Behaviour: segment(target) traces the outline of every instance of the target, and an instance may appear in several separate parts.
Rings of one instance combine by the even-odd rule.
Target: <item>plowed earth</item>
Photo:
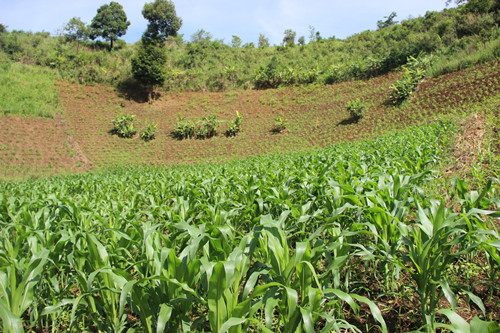
[[[129,94],[103,86],[85,86],[60,82],[58,86],[63,113],[54,119],[28,118],[13,116],[0,116],[0,179],[21,179],[25,177],[77,172],[93,169],[108,168],[117,165],[167,165],[224,161],[256,155],[317,149],[339,142],[373,138],[386,132],[425,122],[456,111],[465,111],[480,102],[498,95],[500,84],[500,60],[470,69],[423,81],[407,103],[398,109],[388,104],[389,88],[402,75],[396,72],[383,76],[361,81],[351,81],[327,86],[317,85],[266,90],[243,90],[224,92],[195,92],[165,93],[151,105],[137,97],[136,91]],[[236,111],[243,115],[242,131],[235,137],[229,138],[223,135],[228,123],[221,124],[216,137],[204,140],[193,139],[177,140],[171,134],[179,115],[190,120],[212,115],[223,121],[234,120]],[[153,141],[143,142],[138,134],[129,140],[110,134],[113,119],[120,114],[136,114],[136,128],[140,131],[147,121],[159,123],[159,132]],[[353,122],[345,108],[346,102],[361,98],[367,106],[365,116],[360,122]],[[287,130],[280,134],[271,133],[275,117],[283,117],[288,120]]]

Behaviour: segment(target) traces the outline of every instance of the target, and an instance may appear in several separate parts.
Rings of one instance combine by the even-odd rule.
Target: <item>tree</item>
[[[310,25],[309,26],[309,42],[313,42],[316,41],[315,30],[314,26]]]
[[[97,37],[101,37],[106,40],[110,41],[110,50],[112,50],[114,41],[125,34],[130,24],[122,7],[119,3],[112,1],[109,5],[105,4],[98,9],[96,15],[92,20],[91,25],[90,38],[94,41]]]
[[[0,24],[0,33],[8,32],[7,31],[6,25],[5,27],[3,24]]]
[[[168,0],[155,0],[154,2],[145,4],[142,13],[145,19],[149,21],[148,27],[143,35],[140,43],[134,56],[131,61],[133,77],[148,90],[148,102],[152,104],[153,98],[153,93],[157,87],[164,84],[166,77],[166,72],[165,65],[167,60],[164,41],[169,37],[176,35],[182,24],[182,20],[176,16],[174,4]]]
[[[155,38],[163,42],[169,36],[176,36],[178,31],[182,25],[182,18],[177,17],[175,7],[172,1],[166,0],[154,0],[156,1],[144,5],[142,13],[144,17],[149,23],[145,34],[146,38]]]
[[[397,16],[396,12],[393,12],[388,16],[383,17],[387,20],[383,21],[381,20],[377,21],[377,25],[378,29],[386,28],[398,23],[398,21],[394,21],[394,18]]]
[[[241,38],[237,36],[233,35],[232,38],[231,46],[234,48],[239,48],[241,46],[242,42]]]
[[[285,37],[283,39],[283,43],[285,46],[289,46],[293,47],[295,44],[296,32],[290,29],[286,29],[284,33]]]
[[[89,38],[90,28],[78,17],[73,17],[65,26],[63,30],[66,31],[65,36],[68,41],[78,41],[78,49],[79,47],[79,41],[81,40],[85,41]]]
[[[152,103],[156,88],[164,84],[166,76],[165,64],[167,59],[164,48],[158,43],[150,43],[142,39],[134,57],[131,60],[132,70],[134,78],[148,91],[148,102]]]
[[[191,36],[191,40],[193,43],[197,43],[210,42],[212,38],[212,35],[208,32],[203,29],[201,29],[197,31]]]
[[[305,43],[305,38],[306,37],[303,36],[299,37],[298,42],[299,45],[304,45]]]
[[[269,47],[269,39],[264,36],[263,34],[259,34],[259,38],[258,47],[260,48]]]

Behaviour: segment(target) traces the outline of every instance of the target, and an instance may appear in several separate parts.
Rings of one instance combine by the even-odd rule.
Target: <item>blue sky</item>
[[[353,0],[349,1],[329,0],[244,0],[174,0],[178,16],[183,19],[183,25],[179,33],[183,34],[185,40],[190,40],[192,35],[200,29],[207,31],[216,39],[221,39],[229,45],[233,35],[240,37],[244,43],[253,42],[257,45],[259,34],[263,34],[269,39],[271,44],[281,44],[285,29],[291,29],[297,32],[297,37],[305,36],[307,42],[309,34],[309,26],[313,26],[324,38],[333,36],[344,38],[365,30],[375,30],[377,21],[395,11],[399,20],[423,15],[430,10],[441,10],[445,7],[445,0]],[[79,17],[89,24],[100,6],[112,0],[0,0],[0,23],[7,26],[8,30],[43,31],[55,34],[73,17]],[[148,0],[115,0],[122,5],[131,24],[124,38],[129,44],[139,40],[147,24],[141,13],[144,3]]]

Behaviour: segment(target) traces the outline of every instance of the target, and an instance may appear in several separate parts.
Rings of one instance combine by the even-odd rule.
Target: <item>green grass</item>
[[[475,45],[471,45],[468,49],[459,51],[448,56],[444,56],[438,57],[431,67],[427,70],[427,74],[431,76],[437,76],[475,66],[475,65],[491,61],[500,57],[500,39],[496,39],[484,42],[480,42]]]
[[[5,62],[0,65],[0,113],[5,115],[10,114],[53,118],[58,109],[58,93],[55,84],[56,77],[52,71],[48,69],[16,63]]]

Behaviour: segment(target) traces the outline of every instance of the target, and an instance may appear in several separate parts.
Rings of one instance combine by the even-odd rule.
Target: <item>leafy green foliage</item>
[[[436,317],[431,303],[443,295],[452,301],[462,288],[448,283],[446,267],[465,257],[481,256],[483,245],[498,251],[499,235],[485,224],[482,215],[498,217],[497,182],[493,181],[480,194],[469,193],[459,181],[455,187],[463,200],[459,214],[432,199],[424,186],[435,177],[430,168],[439,160],[450,141],[452,127],[449,122],[437,122],[429,125],[365,142],[337,145],[318,151],[288,155],[266,156],[223,164],[169,168],[126,168],[103,173],[82,174],[18,183],[3,183],[0,198],[0,289],[0,311],[4,331],[36,327],[49,327],[56,331],[79,330],[146,331],[205,331],[235,332],[258,331],[323,332],[357,330],[353,320],[372,320],[383,333],[389,330],[384,317],[388,310],[379,306],[378,296],[396,292],[380,288],[379,274],[394,274],[393,280],[425,305],[419,326],[449,328],[456,331],[467,324],[448,309],[438,310],[447,317]],[[404,269],[415,282],[399,278],[396,269],[380,270],[385,264]],[[469,327],[486,328],[495,325],[473,318]],[[484,205],[495,211],[474,208]],[[452,322],[431,322],[448,318]]]
[[[174,3],[169,0],[157,0],[145,4],[142,13],[143,17],[149,22],[147,29],[143,38],[152,38],[161,41],[165,40],[168,36],[176,36],[177,32],[182,27],[182,20],[176,14]]]
[[[182,118],[180,114],[178,114],[178,122],[177,122],[175,127],[172,131],[172,135],[179,140],[193,138],[195,134],[195,125],[192,121]]]
[[[216,116],[207,116],[209,117],[204,117],[199,120],[196,126],[196,137],[199,139],[205,139],[213,137],[218,134],[217,133],[217,129],[220,125],[220,121],[218,120]]]
[[[164,48],[164,42],[167,37],[176,35],[182,24],[182,20],[176,16],[174,4],[170,1],[166,0],[155,0],[154,2],[145,4],[142,13],[145,19],[149,21],[146,32],[143,34],[140,45],[131,61],[133,76],[140,84],[148,90],[148,102],[153,102],[152,94],[156,87],[163,85],[166,78],[166,70],[165,65],[167,60]]]
[[[321,82],[326,84],[353,79],[364,79],[389,72],[405,64],[410,56],[435,54],[435,67],[430,73],[434,75],[455,70],[497,58],[499,54],[497,24],[498,16],[495,9],[487,6],[486,10],[466,10],[460,7],[447,9],[441,12],[430,11],[421,17],[406,19],[383,29],[361,32],[343,40],[332,37],[318,38],[314,32],[309,38],[311,42],[300,47],[269,46],[268,40],[263,36],[259,40],[260,47],[233,47],[213,38],[207,31],[200,31],[193,35],[193,40],[189,41],[173,36],[166,42],[170,47],[166,48],[168,63],[163,63],[168,73],[162,87],[171,90],[207,90],[212,91],[251,87],[264,88]],[[24,60],[38,65],[56,67],[64,79],[85,83],[107,83],[118,84],[130,78],[130,61],[135,45],[125,45],[112,56],[98,51],[107,45],[101,42],[73,42],[62,46],[58,38],[14,31],[0,34],[0,48],[12,60]],[[178,26],[172,11],[152,11],[151,20],[172,17],[172,27]],[[280,67],[273,71],[266,69],[275,56]],[[158,30],[153,34],[147,31],[144,36],[167,38]],[[226,75],[225,68],[233,68],[232,75]],[[161,1],[162,6],[169,8],[166,1]],[[161,23],[150,24],[160,29]],[[167,27],[169,21],[164,21]]]
[[[63,30],[65,31],[65,36],[68,41],[84,41],[88,39],[90,35],[90,28],[78,17],[73,17],[65,26]]]
[[[350,115],[351,119],[355,120],[356,121],[362,118],[363,118],[366,106],[360,98],[355,99],[357,100],[350,101],[347,103],[346,108]]]
[[[152,122],[150,123],[146,121],[146,126],[143,130],[142,128],[140,135],[141,139],[147,142],[153,140],[158,132],[158,123],[154,123]]]
[[[166,54],[163,47],[155,43],[151,43],[142,41],[136,50],[135,55],[131,58],[132,72],[134,77],[142,86],[146,87],[148,94],[148,101],[152,102],[152,94],[155,87],[160,86],[165,82],[166,76],[165,61],[166,63]]]
[[[382,20],[377,21],[377,25],[378,29],[386,28],[398,23],[399,22],[393,20],[397,16],[396,12],[392,12],[389,16],[383,17],[387,20],[382,21]]]
[[[109,5],[105,4],[98,8],[96,16],[92,20],[90,27],[90,38],[94,40],[98,37],[101,37],[106,40],[110,41],[110,50],[112,50],[114,42],[120,37],[125,34],[130,24],[121,4],[111,1]]]
[[[228,128],[225,133],[226,136],[229,137],[233,137],[237,135],[241,130],[242,120],[242,116],[237,110],[236,112],[236,118],[232,121],[229,122]]]
[[[409,57],[407,64],[403,66],[404,72],[401,79],[395,83],[391,85],[390,89],[391,89],[390,99],[391,103],[395,105],[399,105],[403,102],[408,99],[411,94],[416,90],[418,85],[421,80],[425,77],[427,69],[430,65],[431,58],[428,57],[420,58]]]
[[[124,138],[130,138],[135,135],[137,131],[134,126],[134,120],[136,116],[132,115],[121,114],[117,116],[112,120],[113,128],[111,131],[112,133]]]
[[[276,118],[275,118],[273,126],[271,130],[271,132],[276,133],[283,133],[283,131],[285,131],[288,125],[288,120],[285,118],[281,116]]]

